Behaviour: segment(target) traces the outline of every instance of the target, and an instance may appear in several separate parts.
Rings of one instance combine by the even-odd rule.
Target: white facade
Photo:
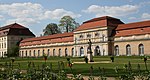
[[[105,27],[101,27],[94,29],[85,30],[79,31],[74,32],[74,37],[75,43],[74,41],[75,45],[74,45],[77,56],[87,56],[87,49],[89,45],[88,46],[89,39],[90,39],[92,43],[92,48],[91,46],[93,54],[94,56],[98,56],[96,55],[102,56],[109,55],[108,50],[108,43],[109,45],[108,41],[108,37],[107,26]],[[84,51],[83,52],[85,54],[82,54],[82,49],[82,47]]]
[[[7,54],[7,46],[8,48],[7,43],[7,36],[3,36],[1,37],[0,38],[0,57],[4,57],[5,55],[3,54]]]

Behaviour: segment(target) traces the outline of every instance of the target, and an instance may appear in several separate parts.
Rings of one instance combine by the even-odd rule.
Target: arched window
[[[23,52],[19,51],[19,57],[22,57],[22,53]]]
[[[3,52],[2,53],[2,57],[4,57]]]
[[[80,49],[80,56],[84,56],[84,48],[82,46]]]
[[[50,56],[50,49],[48,49],[47,52],[47,56]]]
[[[53,49],[53,56],[55,56],[55,49]]]
[[[59,50],[59,55],[57,56],[62,56],[62,53],[60,48]]]
[[[40,50],[38,50],[38,58],[40,55]]]
[[[117,44],[115,47],[115,56],[119,56],[119,46]]]
[[[65,52],[65,56],[68,56],[68,51],[66,47]]]
[[[102,55],[104,56],[106,51],[105,50],[104,48],[103,50],[103,54]]]
[[[4,52],[3,56],[4,56],[8,53]]]
[[[22,51],[22,57],[24,57],[24,51]]]
[[[28,55],[27,54],[27,50],[26,53],[26,58]]]
[[[72,56],[75,56],[74,52],[74,48],[72,48]]]
[[[95,49],[95,56],[99,56],[98,55],[100,56],[100,50],[99,46],[96,46]]]
[[[139,55],[142,56],[144,55],[144,45],[143,44],[139,44],[138,48],[139,50]]]
[[[129,56],[131,55],[131,46],[128,44],[126,47],[126,55]]]
[[[29,52],[29,57],[31,57],[31,49]]]
[[[44,57],[45,52],[43,48],[42,54]]]
[[[36,54],[35,50],[34,49],[33,54],[35,58]]]

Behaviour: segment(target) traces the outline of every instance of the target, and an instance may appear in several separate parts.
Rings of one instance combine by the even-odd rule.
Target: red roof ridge
[[[56,34],[45,36],[40,37],[28,38],[21,41],[22,42],[28,42],[41,40],[52,39],[57,38],[61,38],[69,36],[73,36],[73,32],[67,32],[69,33],[65,32],[67,33],[62,33]]]
[[[12,23],[14,24],[5,25],[7,26],[0,27],[0,30],[11,28],[27,28],[17,23]],[[15,27],[15,25],[16,25],[16,26]]]
[[[83,23],[83,24],[86,23],[97,21],[102,20],[111,19],[115,19],[119,20],[120,19],[108,16],[103,16],[101,17],[95,18],[88,20],[84,22]]]

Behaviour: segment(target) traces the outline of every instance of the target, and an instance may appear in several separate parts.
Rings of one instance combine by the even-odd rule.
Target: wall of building
[[[149,34],[145,34],[145,35],[129,36],[123,37],[124,38],[120,37],[117,37],[115,40],[113,50],[114,48],[114,55],[115,53],[115,46],[118,45],[119,47],[119,55],[127,55],[127,51],[126,50],[127,45],[130,45],[131,49],[131,55],[139,55],[139,46],[141,43],[144,47],[144,54],[142,55],[149,55],[150,53],[149,49],[150,47],[150,39]]]
[[[65,53],[66,52],[65,50],[67,47],[68,51],[67,49],[68,56],[87,56],[87,50],[89,45],[88,43],[90,39],[92,43],[92,44],[91,48],[94,56],[101,56],[114,55],[118,56],[121,55],[125,55],[129,56],[132,55],[139,55],[139,45],[142,45],[143,54],[141,55],[149,55],[150,49],[149,51],[150,43],[150,39],[149,28],[147,28],[149,26],[149,22],[143,22],[124,24],[118,19],[111,18],[107,17],[103,17],[99,19],[97,18],[87,21],[84,23],[78,28],[72,33],[74,33],[72,37],[71,35],[71,42],[63,42],[63,40],[61,37],[62,42],[57,42],[58,37],[52,40],[55,42],[53,42],[48,39],[40,40],[40,37],[36,39],[33,39],[33,41],[26,41],[21,43],[25,46],[22,46],[21,44],[20,55],[20,56],[25,57],[39,57],[44,55],[42,54],[48,54],[48,50],[50,50],[50,52],[48,56],[59,56],[59,49],[61,49],[62,55],[62,56],[66,56]],[[127,50],[127,45],[131,46],[129,47],[128,48],[130,48],[131,54],[128,55],[127,55]],[[119,54],[117,55],[116,55],[116,51],[117,49]],[[52,50],[55,50],[56,55],[52,54],[55,52]],[[145,27],[146,24],[146,28],[139,28],[140,27]],[[38,51],[40,51],[38,56]],[[73,37],[73,41],[72,43],[72,38]],[[66,38],[66,37],[67,36],[63,37]],[[71,54],[74,53],[73,55]],[[73,52],[72,50],[73,48]]]
[[[72,50],[74,47],[73,48],[73,43],[72,42],[68,43],[70,42],[66,43],[67,44],[63,43],[65,44],[59,43],[51,45],[50,44],[40,45],[26,46],[22,46],[20,50],[20,56],[23,57],[42,57],[44,54],[48,56],[73,56],[71,55],[75,52],[72,52]],[[66,53],[67,52],[67,55],[65,55]],[[66,50],[67,48],[67,51],[64,51]]]
[[[0,39],[0,57],[5,57],[5,54],[8,54],[9,52],[12,48],[12,47],[16,46],[17,43],[22,39],[31,38],[31,36],[18,36],[10,35],[12,36],[8,35],[10,36],[1,36]]]
[[[99,55],[99,56],[108,55],[108,32],[110,31],[107,31],[107,27],[98,27],[100,28],[86,30],[78,31],[74,32],[74,39],[75,43],[74,41],[75,45],[74,45],[76,52],[77,56],[87,56],[87,51],[89,44],[88,46],[89,39],[91,40],[92,44],[92,51],[94,56]],[[85,53],[81,55],[82,51],[81,53],[82,49],[81,51],[82,47],[84,49],[83,53]],[[98,50],[98,54],[97,55],[96,49]]]

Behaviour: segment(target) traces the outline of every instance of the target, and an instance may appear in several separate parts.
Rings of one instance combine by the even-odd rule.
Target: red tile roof
[[[23,42],[22,40],[20,46],[24,46],[33,45],[43,44],[54,43],[69,42],[73,42],[73,32],[68,32],[70,33],[57,34],[46,36],[39,37],[33,38],[24,39]]]
[[[103,16],[103,17],[96,18],[83,22],[84,23],[75,30],[76,31],[78,31],[91,29],[99,27],[110,26],[117,26],[118,24],[122,24],[124,23],[120,21],[120,19],[115,18],[107,16]]]
[[[115,35],[116,37],[120,36],[124,36],[137,35],[146,34],[150,34],[150,19],[149,21],[135,22],[136,23],[122,24],[118,25],[118,27],[116,29],[116,34]]]
[[[150,27],[150,20],[147,21],[137,22],[125,24],[123,24],[117,25],[119,26],[115,29],[118,30],[128,29],[137,28],[146,27]]]
[[[138,35],[146,34],[150,34],[150,27],[144,27],[146,28],[141,28],[131,29],[118,31],[117,32],[115,36],[117,37],[121,36],[125,36]]]

